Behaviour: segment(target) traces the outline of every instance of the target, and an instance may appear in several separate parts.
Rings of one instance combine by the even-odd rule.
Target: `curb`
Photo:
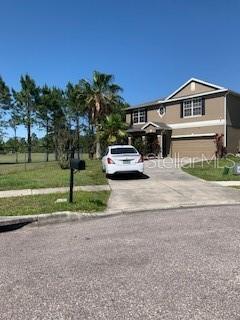
[[[18,225],[20,227],[28,224],[32,227],[38,227],[50,224],[64,223],[68,222],[81,221],[87,221],[102,218],[106,218],[113,217],[121,215],[134,214],[145,212],[147,213],[152,212],[168,210],[175,209],[187,209],[208,207],[231,206],[240,205],[240,202],[236,202],[232,203],[224,203],[216,204],[218,203],[208,204],[201,203],[197,204],[183,204],[164,206],[150,208],[134,209],[110,210],[103,212],[86,213],[82,212],[73,212],[69,211],[59,212],[47,214],[43,214],[30,216],[8,217],[0,217],[0,231],[7,229],[13,229],[15,225],[17,229]]]
[[[3,227],[8,227],[16,225],[21,225],[30,224],[33,226],[39,226],[43,225],[59,223],[64,222],[69,222],[73,221],[84,220],[100,215],[102,213],[84,213],[78,212],[65,211],[61,212],[57,212],[48,214],[43,214],[27,216],[23,216],[15,217],[17,216],[10,217],[6,216],[0,218],[0,230],[2,226]]]

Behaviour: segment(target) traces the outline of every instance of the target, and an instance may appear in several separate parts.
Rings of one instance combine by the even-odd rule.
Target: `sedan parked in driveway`
[[[119,173],[143,173],[144,169],[143,158],[141,154],[132,146],[128,145],[116,145],[112,146],[109,146],[105,152],[102,161],[102,167],[108,176],[109,175]]]

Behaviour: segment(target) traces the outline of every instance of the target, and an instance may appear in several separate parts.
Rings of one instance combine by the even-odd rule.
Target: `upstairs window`
[[[146,110],[144,109],[138,109],[140,110],[135,110],[133,113],[133,123],[136,124],[141,123],[145,123],[146,121]]]
[[[183,117],[193,117],[203,115],[203,99],[201,98],[195,98],[191,99],[183,101]]]

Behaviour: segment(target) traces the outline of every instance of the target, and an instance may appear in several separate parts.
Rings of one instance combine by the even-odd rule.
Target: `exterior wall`
[[[226,98],[227,106],[227,125],[240,128],[240,96],[229,93]]]
[[[240,148],[240,128],[235,128],[231,126],[227,126],[227,152],[235,154],[239,152]]]
[[[205,115],[201,116],[185,118],[180,118],[180,102],[178,103],[166,104],[166,111],[165,115],[161,118],[158,113],[158,108],[152,110],[148,110],[148,121],[157,122],[163,122],[169,125],[173,124],[192,123],[197,121],[224,120],[224,96],[216,96],[210,97],[205,98]],[[181,129],[181,133],[176,133],[174,128],[174,134],[179,134],[206,133],[214,132],[219,133],[224,133],[214,126],[210,127],[212,128],[207,127],[203,127],[199,128],[194,127],[190,129],[189,128],[185,129]]]
[[[171,156],[174,157],[181,157],[179,158],[188,157],[194,157],[212,159],[215,155],[216,146],[213,138],[195,138],[193,139],[172,139],[171,152]]]
[[[172,136],[179,135],[186,135],[199,134],[216,133],[220,134],[224,134],[224,125],[220,125],[218,126],[211,126],[203,127],[191,128],[177,129],[173,129],[172,132]]]
[[[131,113],[126,113],[126,122],[129,126],[131,123]]]
[[[233,154],[237,153],[240,149],[240,96],[233,94],[231,92],[227,94],[226,99],[226,107],[227,129],[227,149],[228,153],[233,153]]]
[[[191,90],[191,82],[185,87],[173,96],[170,98],[175,98],[188,96],[200,93],[202,93],[216,90],[215,88],[205,85],[195,82],[195,90]]]

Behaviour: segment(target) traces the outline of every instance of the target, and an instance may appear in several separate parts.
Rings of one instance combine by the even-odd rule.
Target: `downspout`
[[[227,96],[229,92],[227,92],[224,97],[224,147],[227,147]]]

